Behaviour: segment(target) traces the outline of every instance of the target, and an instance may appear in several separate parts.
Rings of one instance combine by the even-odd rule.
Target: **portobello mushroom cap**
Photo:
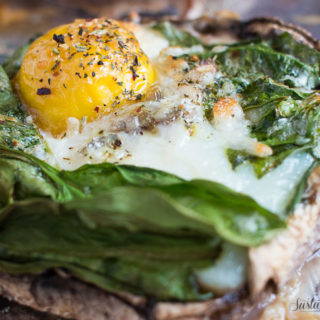
[[[182,319],[196,320],[213,319],[217,320],[256,319],[268,319],[266,311],[278,302],[282,288],[297,276],[297,270],[302,266],[306,259],[320,249],[320,167],[314,170],[309,178],[307,190],[303,202],[303,207],[298,209],[288,220],[288,227],[271,241],[259,247],[249,249],[250,271],[248,286],[236,292],[229,293],[220,297],[202,302],[163,302],[145,297],[135,296],[128,293],[116,294],[105,291],[94,286],[83,282],[71,276],[64,270],[50,270],[42,274],[18,276],[0,273],[0,318],[4,320],[15,319],[54,319],[100,320],[113,319],[120,320],[131,319],[175,320]],[[245,21],[227,18],[215,18],[203,17],[195,20],[171,20],[172,23],[203,37],[230,38],[235,40],[250,39],[256,36],[267,38],[275,34],[286,32],[290,33],[296,40],[320,51],[320,42],[304,29],[271,17],[263,17]],[[150,22],[150,17],[142,17],[140,23]]]

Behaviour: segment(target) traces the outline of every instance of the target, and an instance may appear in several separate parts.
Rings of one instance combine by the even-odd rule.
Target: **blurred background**
[[[89,18],[99,16],[118,18],[126,17],[135,12],[147,16],[156,16],[161,15],[193,19],[205,14],[210,16],[218,14],[222,10],[229,15],[231,10],[242,19],[260,16],[275,16],[299,25],[310,31],[315,37],[320,38],[320,0],[58,0],[54,1],[46,0],[0,0],[0,62],[17,47],[22,44],[36,33],[44,32],[54,26],[80,18]]]

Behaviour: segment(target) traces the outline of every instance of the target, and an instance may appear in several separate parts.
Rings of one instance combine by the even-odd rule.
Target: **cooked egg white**
[[[19,93],[52,152],[45,160],[61,169],[73,170],[87,163],[99,163],[107,161],[115,163],[149,167],[166,171],[187,179],[203,178],[222,183],[237,191],[248,194],[263,206],[275,212],[281,212],[285,209],[286,199],[313,160],[305,153],[291,155],[276,169],[258,180],[249,164],[244,164],[233,171],[225,153],[226,148],[241,149],[259,156],[272,155],[272,149],[249,137],[248,122],[245,118],[240,104],[230,92],[231,88],[226,88],[226,98],[219,100],[213,108],[215,122],[209,122],[204,115],[202,104],[202,89],[220,75],[213,63],[199,66],[189,71],[185,60],[173,58],[184,53],[199,52],[204,49],[200,45],[189,48],[169,47],[168,41],[158,32],[148,27],[101,19],[95,19],[90,21],[78,20],[72,24],[56,28],[35,42],[27,53],[16,81]],[[47,83],[56,61],[60,61],[56,76],[51,79],[51,95],[40,95],[34,90],[42,84],[41,79]],[[81,62],[84,67],[81,71],[81,80],[75,72]],[[47,58],[47,66],[41,69],[44,54]],[[110,57],[103,60],[103,65],[98,64],[102,54]],[[111,63],[117,63],[119,68],[112,70]],[[121,103],[112,106],[116,96]],[[36,53],[39,48],[43,48],[45,53]],[[91,76],[93,71],[100,82]],[[134,75],[131,66],[135,64]],[[91,74],[83,80],[84,74]],[[79,46],[84,48],[77,52]],[[128,98],[127,91],[132,92]]]

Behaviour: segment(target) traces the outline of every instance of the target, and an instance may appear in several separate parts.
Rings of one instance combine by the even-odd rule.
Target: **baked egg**
[[[191,69],[182,55],[203,52],[201,44],[187,48],[170,46],[168,40],[159,32],[147,26],[100,18],[89,20],[80,20],[55,28],[36,40],[27,51],[20,70],[14,80],[16,90],[51,151],[42,158],[59,169],[73,170],[85,164],[108,162],[149,167],[172,173],[186,179],[202,178],[222,183],[237,191],[250,195],[263,206],[275,212],[280,212],[285,209],[285,199],[313,161],[308,153],[292,154],[280,166],[261,178],[257,178],[250,164],[244,164],[233,170],[226,155],[227,148],[242,150],[261,157],[272,155],[271,148],[250,137],[249,122],[244,115],[239,98],[232,87],[224,88],[225,94],[213,107],[214,118],[211,122],[205,115],[203,105],[203,90],[220,75],[213,60]]]

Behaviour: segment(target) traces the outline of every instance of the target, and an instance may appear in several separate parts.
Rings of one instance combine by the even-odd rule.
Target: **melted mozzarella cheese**
[[[148,167],[165,171],[179,176],[188,180],[200,178],[220,182],[236,191],[242,192],[251,196],[263,206],[275,212],[280,212],[285,209],[286,199],[306,170],[312,163],[312,157],[306,153],[294,154],[289,157],[277,168],[260,179],[257,178],[250,164],[244,164],[233,170],[226,156],[225,150],[228,145],[229,135],[234,134],[233,129],[229,132],[222,132],[211,126],[208,122],[198,123],[194,126],[194,132],[191,136],[182,119],[169,125],[159,125],[156,133],[150,132],[145,132],[141,135],[122,132],[116,135],[121,143],[121,147],[115,150],[110,154],[105,147],[103,139],[95,145],[91,143],[91,149],[87,155],[81,152],[84,141],[93,141],[80,134],[75,135],[69,139],[65,138],[60,140],[48,137],[47,141],[55,157],[60,168],[72,170],[86,163],[97,163],[105,161],[109,161],[121,164],[129,164]],[[247,141],[248,137],[244,135],[243,140]],[[112,136],[106,138],[112,141]]]
[[[289,194],[300,180],[306,169],[312,164],[313,160],[311,156],[307,154],[298,154],[288,157],[283,164],[260,179],[257,178],[252,168],[249,164],[242,165],[235,170],[232,169],[225,153],[226,146],[223,142],[225,141],[223,135],[208,124],[196,129],[196,133],[191,137],[181,121],[169,126],[161,126],[157,135],[151,133],[147,133],[142,136],[126,137],[124,144],[124,148],[129,151],[130,156],[118,161],[119,163],[150,167],[175,174],[186,179],[206,179],[219,182],[229,187],[234,190],[250,195],[263,206],[274,212],[282,212],[285,208],[287,198]],[[247,136],[242,138],[246,140]]]
[[[247,277],[248,268],[248,264],[247,251],[245,248],[234,246],[229,243],[225,243],[223,249],[222,255],[215,262],[212,266],[202,270],[196,272],[197,281],[198,281],[202,288],[207,289],[219,295],[224,294],[231,291],[236,289],[240,289],[244,284]]]

